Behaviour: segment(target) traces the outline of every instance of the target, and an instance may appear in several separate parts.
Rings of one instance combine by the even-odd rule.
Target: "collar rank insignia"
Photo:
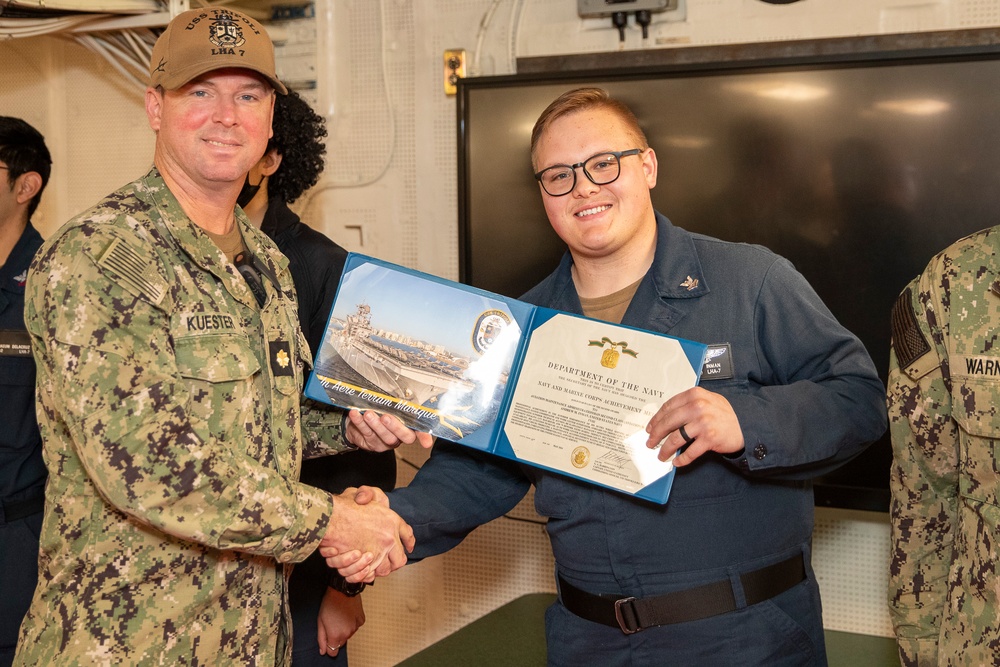
[[[294,376],[294,370],[291,361],[290,350],[290,346],[287,341],[277,340],[275,341],[269,341],[269,354],[271,370],[274,376]]]
[[[684,287],[689,291],[691,291],[698,287],[699,283],[699,280],[691,277],[689,274],[684,281],[680,283],[680,287]]]
[[[21,273],[15,276],[14,276],[13,280],[18,287],[23,287],[26,285],[27,269]]]

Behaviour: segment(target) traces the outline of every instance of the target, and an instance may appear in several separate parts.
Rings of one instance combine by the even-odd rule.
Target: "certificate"
[[[698,378],[679,340],[636,330],[630,330],[589,319],[557,314],[533,330],[503,428],[517,459],[587,479],[615,489],[634,493],[670,473],[673,463],[658,460],[657,450],[647,448],[646,425],[666,399],[696,384]]]
[[[370,409],[395,415],[408,426],[454,442],[657,502],[666,503],[673,477],[673,464],[657,460],[657,451],[646,448],[645,426],[666,399],[697,384],[707,348],[703,344],[544,308],[354,253],[349,257],[305,394],[311,398],[347,408]]]

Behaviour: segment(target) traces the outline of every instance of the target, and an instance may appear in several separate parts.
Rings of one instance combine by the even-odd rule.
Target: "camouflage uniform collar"
[[[278,278],[279,272],[286,269],[288,265],[288,259],[274,246],[273,241],[251,223],[241,209],[237,209],[236,218],[236,224],[240,227],[244,243],[248,251],[263,261],[263,269],[266,275],[276,287],[280,285]]]
[[[233,297],[249,305],[255,305],[238,271],[206,233],[191,220],[167,185],[158,169],[154,165],[149,172],[136,182],[136,195],[156,208],[160,215],[151,218],[199,267],[219,278]],[[236,211],[235,217],[248,251],[261,258],[269,272],[268,277],[278,286],[276,277],[279,272],[274,257],[262,243],[263,235],[252,225],[241,211]]]
[[[153,167],[139,182],[136,194],[141,197],[147,197],[160,213],[158,220],[166,227],[170,234],[182,247],[185,252],[202,268],[209,269],[221,263],[219,259],[225,257],[215,244],[189,217],[183,210],[178,200],[170,190],[157,168]]]

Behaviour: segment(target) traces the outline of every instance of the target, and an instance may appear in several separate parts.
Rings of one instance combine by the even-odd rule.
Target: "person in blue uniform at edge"
[[[667,504],[661,505],[441,441],[411,484],[390,494],[390,504],[416,531],[415,561],[451,549],[476,527],[510,511],[534,483],[536,508],[545,518],[555,558],[559,598],[546,612],[547,657],[550,665],[786,666],[826,664],[820,597],[810,554],[814,507],[811,479],[843,464],[883,434],[887,425],[882,385],[869,355],[856,337],[842,327],[791,263],[761,246],[726,242],[678,228],[652,207],[650,192],[658,180],[658,160],[631,110],[599,88],[583,88],[564,93],[542,113],[533,130],[530,155],[548,220],[569,249],[554,272],[521,298],[531,303],[705,343],[716,357],[703,369],[700,384],[667,400],[648,423],[648,444],[664,462],[676,453],[677,472]],[[346,558],[332,560],[350,569]]]
[[[300,325],[313,353],[317,355],[348,252],[320,232],[308,227],[288,206],[318,182],[325,165],[325,122],[298,93],[290,88],[287,95],[276,97],[271,136],[264,155],[249,173],[238,202],[252,223],[259,227],[287,257],[297,294]],[[335,571],[330,570],[318,552],[294,567],[288,595],[293,617],[293,667],[347,664],[346,640],[366,621],[359,593],[365,584],[349,584]],[[359,450],[337,456],[303,460],[300,481],[337,494],[349,487],[376,486],[388,492],[396,483],[396,458],[392,451],[378,453]],[[323,617],[317,621],[323,599],[328,600]]]
[[[0,116],[0,425],[0,591],[0,667],[9,667],[12,663],[20,624],[30,604],[37,579],[39,536],[43,513],[46,470],[42,457],[41,438],[36,420],[34,395],[36,371],[24,322],[24,293],[28,266],[43,240],[30,221],[51,173],[51,158],[43,137],[35,128],[19,118]]]

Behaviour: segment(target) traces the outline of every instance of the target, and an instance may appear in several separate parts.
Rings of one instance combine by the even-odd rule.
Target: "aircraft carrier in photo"
[[[359,304],[356,312],[346,318],[343,328],[328,337],[328,343],[349,366],[368,381],[389,395],[420,405],[432,403],[445,391],[473,392],[475,384],[463,377],[469,360],[454,355],[440,348],[396,334],[375,330],[371,324],[371,310],[368,304]]]

